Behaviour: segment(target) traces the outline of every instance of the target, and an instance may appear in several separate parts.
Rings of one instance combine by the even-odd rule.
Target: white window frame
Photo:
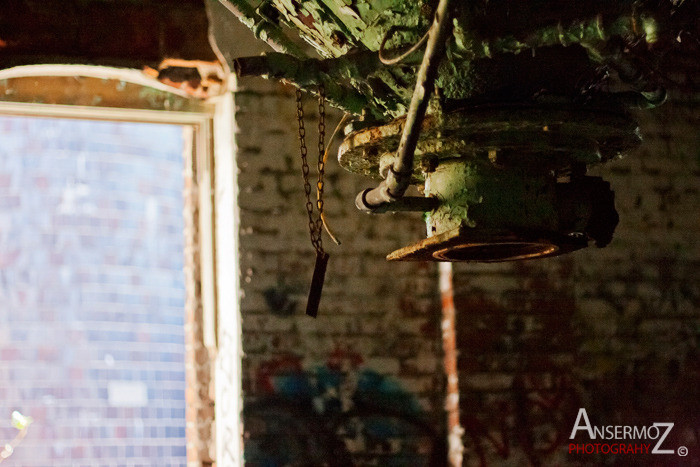
[[[242,432],[240,415],[242,406],[241,367],[241,326],[239,293],[238,228],[237,181],[233,93],[227,92],[222,95],[207,100],[206,110],[200,112],[159,110],[0,101],[0,115],[47,117],[168,124],[191,127],[199,193],[199,225],[201,290],[204,343],[215,356],[215,369],[213,377],[215,384],[216,464],[220,467],[242,466]],[[32,65],[0,70],[0,79],[39,77],[81,76],[106,79],[117,79],[187,97],[184,93],[147,77],[138,71],[95,66],[73,65]]]

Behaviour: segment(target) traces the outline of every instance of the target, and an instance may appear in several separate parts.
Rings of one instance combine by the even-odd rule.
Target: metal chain
[[[319,112],[318,131],[319,136],[318,141],[318,162],[317,201],[318,217],[316,221],[316,227],[322,251],[322,239],[323,221],[322,216],[324,207],[323,196],[324,186],[325,160],[325,88],[321,85],[318,90],[319,94],[318,107]]]
[[[317,187],[319,194],[317,203],[318,215],[314,219],[313,205],[311,198],[311,186],[309,180],[309,175],[310,171],[307,158],[308,150],[306,146],[305,137],[304,115],[302,97],[302,91],[297,88],[296,96],[298,128],[302,166],[302,174],[304,182],[304,188],[306,200],[306,209],[309,221],[308,224],[311,242],[317,253],[323,253],[322,236],[322,223],[321,214],[323,211],[323,202],[322,198],[323,188],[324,163],[323,158],[325,147],[324,141],[325,137],[325,93],[323,87],[319,87],[319,139],[318,178]]]

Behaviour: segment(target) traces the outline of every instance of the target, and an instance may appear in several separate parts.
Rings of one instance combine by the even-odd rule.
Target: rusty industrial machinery
[[[353,116],[339,150],[339,163],[345,169],[377,180],[377,185],[358,194],[355,205],[365,212],[423,211],[428,238],[388,254],[388,260],[480,261],[487,262],[549,257],[577,250],[593,242],[601,248],[610,242],[618,220],[611,186],[599,177],[586,176],[587,168],[615,159],[641,142],[631,110],[659,106],[667,95],[659,63],[697,19],[697,1],[626,1],[480,0],[465,2],[445,0],[265,0],[256,7],[246,0],[220,0],[260,38],[268,43],[275,52],[234,60],[239,76],[258,75],[282,80],[315,94],[322,88],[329,103]],[[298,38],[311,45],[319,56],[310,57]]]

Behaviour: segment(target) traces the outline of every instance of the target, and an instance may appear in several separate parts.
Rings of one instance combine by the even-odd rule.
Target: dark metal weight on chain
[[[301,90],[296,90],[297,115],[302,166],[302,172],[306,202],[306,208],[311,242],[316,252],[316,259],[309,296],[307,302],[306,315],[316,318],[321,297],[329,255],[324,251],[322,241],[322,233],[323,193],[324,183],[323,178],[325,170],[324,154],[325,150],[325,95],[324,88],[320,86],[319,90],[318,157],[317,205],[318,214],[314,219],[313,204],[311,200],[311,186],[309,180],[309,168],[307,156],[308,151],[306,145],[302,94]]]

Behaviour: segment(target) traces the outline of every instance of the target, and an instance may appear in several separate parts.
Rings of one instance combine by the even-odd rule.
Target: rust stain
[[[303,24],[310,29],[315,30],[317,30],[316,29],[313,16],[311,14],[305,15],[301,13],[297,13],[297,17],[302,23]]]
[[[225,75],[221,63],[197,60],[165,59],[158,66],[158,70],[148,67],[144,68],[143,73],[158,80],[162,83],[186,92],[192,96],[203,99],[221,94],[225,88]]]

